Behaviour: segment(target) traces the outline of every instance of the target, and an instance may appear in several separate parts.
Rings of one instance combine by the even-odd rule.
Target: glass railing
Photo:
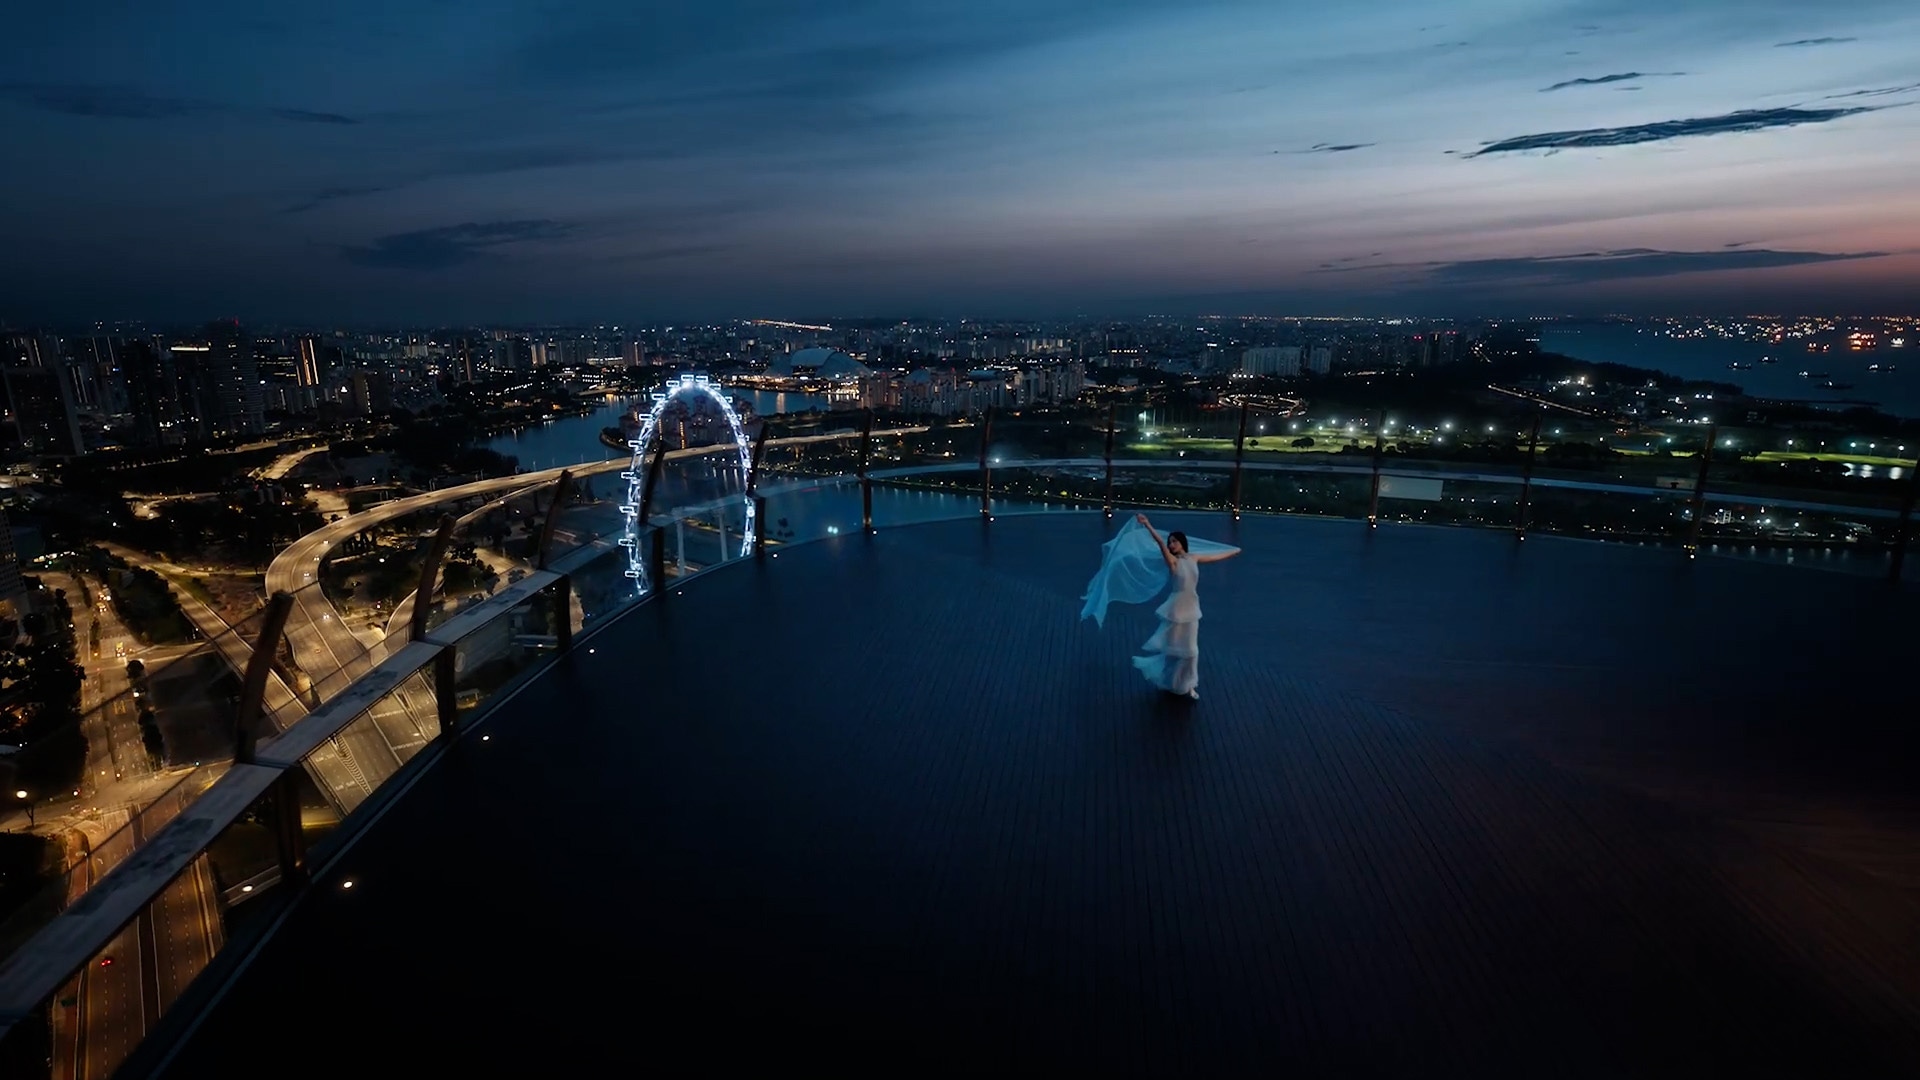
[[[72,905],[108,874],[123,873],[143,903],[132,919],[57,940],[94,942],[37,1001],[8,1003],[16,1012],[3,1051],[50,1047],[37,1074],[72,1073],[83,1042],[90,1072],[129,1053],[153,1017],[121,1015],[113,987],[151,961],[136,936],[160,925],[193,956],[172,958],[160,1004],[185,1000],[186,984],[258,930],[280,894],[335,856],[400,777],[621,612],[756,554],[745,542],[746,492],[731,448],[668,454],[639,535],[627,536],[625,461],[582,467],[557,507],[553,483],[521,478],[437,494],[443,503],[387,522],[387,537],[428,535],[443,513],[454,513],[460,562],[482,563],[494,578],[441,591],[418,643],[400,624],[380,625],[370,604],[336,606],[365,582],[318,564],[297,592],[266,683],[254,761],[234,766],[241,675],[265,631],[263,611],[201,640],[148,652],[136,677],[123,670],[67,735],[28,746],[17,759],[36,784],[34,834],[45,844],[42,881],[4,894],[11,909],[0,914],[0,964],[54,940],[41,933],[66,912],[104,921]],[[1113,461],[1106,460],[1105,413],[1011,415],[899,434],[883,424],[864,452],[857,438],[787,443],[776,429],[763,449],[755,508],[764,550],[859,532],[869,515],[875,528],[980,516],[984,489],[992,515],[1135,507],[1327,516],[1665,544],[1885,573],[1912,482],[1910,472],[1849,486],[1833,475],[1797,486],[1760,461],[1713,462],[1703,473],[1698,458],[1621,455],[1593,457],[1492,443],[1455,453],[1439,433],[1398,439],[1326,433],[1334,448],[1298,445],[1287,418],[1252,419],[1243,443],[1237,410],[1214,410],[1186,424],[1161,412],[1115,436]],[[191,826],[201,838],[180,849],[151,842]],[[159,752],[148,753],[146,729],[158,731]]]

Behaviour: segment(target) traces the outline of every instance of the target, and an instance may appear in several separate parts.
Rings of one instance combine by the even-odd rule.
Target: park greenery
[[[111,602],[117,615],[133,634],[147,645],[179,643],[193,639],[194,628],[183,612],[164,578],[150,569],[130,565],[122,559],[95,548],[95,569],[110,588]]]
[[[40,796],[74,786],[84,766],[86,742],[78,727],[84,670],[77,660],[72,611],[63,589],[48,591],[39,581],[28,579],[36,607],[22,619],[23,638],[0,650],[0,739],[21,749],[8,757],[14,766],[14,784]]]

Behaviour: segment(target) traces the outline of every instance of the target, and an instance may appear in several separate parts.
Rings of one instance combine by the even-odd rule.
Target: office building
[[[1302,349],[1298,346],[1249,348],[1243,351],[1240,363],[1240,373],[1249,376],[1273,376],[1288,377],[1300,375]]]
[[[55,339],[36,335],[17,335],[6,339],[0,361],[0,387],[5,393],[5,417],[10,435],[26,453],[69,456],[84,452],[72,380]]]

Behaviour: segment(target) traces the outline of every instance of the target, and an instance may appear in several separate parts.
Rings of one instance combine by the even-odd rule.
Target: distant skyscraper
[[[35,454],[76,455],[85,451],[78,424],[78,411],[68,367],[60,355],[57,341],[27,334],[6,339],[0,361],[0,388],[4,388],[6,418],[22,449]]]
[[[264,406],[261,381],[253,350],[253,343],[242,331],[237,321],[224,321],[209,325],[207,332],[209,350],[203,358],[202,415],[212,433],[255,433],[265,430]]]
[[[111,337],[100,335],[69,338],[67,347],[70,380],[74,402],[81,408],[109,414],[125,413],[127,406],[117,355],[120,343]]]
[[[11,527],[4,508],[0,508],[0,601],[13,601],[24,595],[25,589],[19,564],[12,539]]]
[[[315,387],[320,385],[322,374],[319,345],[312,337],[303,337],[298,340],[297,349],[296,382],[300,387]]]
[[[1301,348],[1297,346],[1250,348],[1243,351],[1240,364],[1241,374],[1255,376],[1298,376],[1301,368]]]
[[[351,384],[351,405],[356,414],[365,416],[388,411],[393,408],[393,380],[389,374],[378,372],[363,371],[354,373]]]
[[[144,341],[127,342],[119,351],[121,373],[124,381],[129,413],[133,420],[134,441],[140,445],[157,446],[185,438],[179,388],[171,357]]]

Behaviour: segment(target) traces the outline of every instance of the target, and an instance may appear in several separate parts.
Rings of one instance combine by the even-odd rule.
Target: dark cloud
[[[133,87],[108,85],[29,83],[0,83],[0,96],[26,106],[65,115],[111,119],[164,119],[213,113],[244,114],[250,111],[216,103],[151,94]],[[300,123],[338,124],[358,124],[358,120],[341,114],[293,108],[267,108],[255,114]]]
[[[1588,77],[1576,78],[1556,83],[1544,88],[1539,92],[1546,93],[1575,87],[1599,85],[1662,77],[1677,77],[1685,73],[1679,72],[1653,73],[1635,72],[1609,74],[1597,77]]]
[[[208,111],[209,106],[188,100],[152,95],[130,87],[70,84],[26,83],[0,84],[0,95],[23,105],[61,114],[100,118],[129,119],[160,119]]]
[[[1488,143],[1467,157],[1524,151],[1621,146],[1713,135],[1750,132],[1828,122],[1861,113],[1875,111],[1875,107],[1856,106],[1828,108],[1784,108],[1743,110],[1718,116],[1659,122],[1640,125],[1523,135]]]
[[[691,258],[730,250],[730,246],[723,244],[699,243],[695,244],[672,245],[636,251],[611,256],[607,261],[626,264],[649,263]]]
[[[1394,269],[1418,271],[1426,285],[1449,287],[1546,287],[1584,285],[1689,274],[1764,269],[1886,257],[1886,252],[1835,253],[1730,247],[1711,251],[1673,251],[1639,248],[1586,252],[1554,256],[1498,258],[1413,264],[1373,264],[1320,271],[1330,273]]]
[[[1920,91],[1920,82],[1885,87],[1865,89],[1827,96],[1824,100],[1839,100],[1894,96]]]
[[[303,213],[330,202],[381,193],[392,189],[384,186],[340,186],[320,189],[301,201],[286,208],[282,213],[293,214]]]
[[[270,115],[283,119],[297,122],[308,123],[349,125],[358,124],[360,120],[339,114],[300,109],[282,108],[268,109]]]
[[[1342,153],[1372,147],[1376,143],[1361,143],[1333,144],[1321,143],[1294,153]]]
[[[1817,37],[1778,43],[1773,47],[1780,48],[1811,47],[1847,43],[1855,42],[1859,39],[1855,37]]]
[[[536,219],[463,224],[382,236],[365,246],[349,246],[342,249],[343,257],[356,265],[378,268],[416,270],[441,270],[486,258],[491,249],[513,244],[564,239],[574,233],[573,225],[551,220]]]
[[[441,156],[420,179],[428,179],[443,176],[485,176],[553,168],[603,164],[641,159],[658,160],[675,156],[672,149],[613,144],[582,144],[544,143],[456,150]]]

